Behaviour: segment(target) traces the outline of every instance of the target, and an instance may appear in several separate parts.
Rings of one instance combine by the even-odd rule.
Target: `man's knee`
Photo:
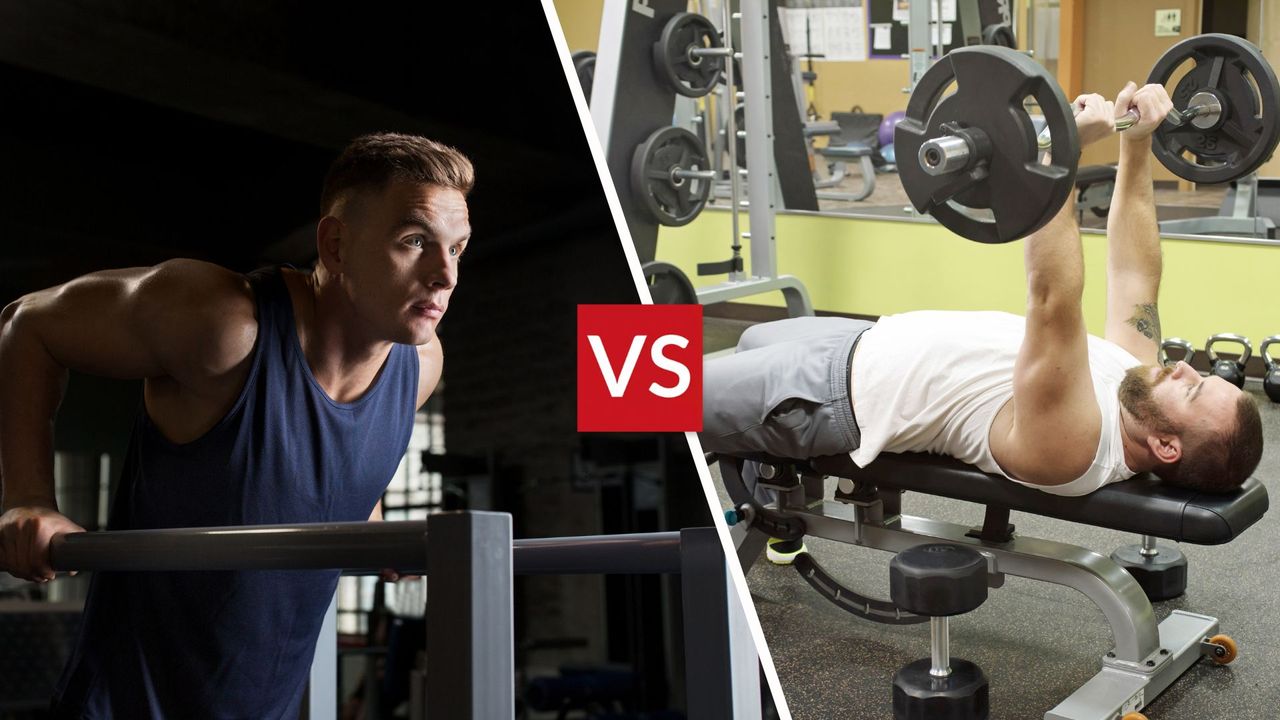
[[[750,327],[743,333],[737,345],[737,353],[777,343],[823,337],[839,334],[861,332],[874,324],[869,321],[859,320],[850,318],[826,316],[822,317],[798,317],[757,324]]]
[[[770,344],[769,338],[770,334],[767,326],[773,323],[761,323],[749,327],[742,333],[736,346],[736,352],[742,352],[764,346]]]

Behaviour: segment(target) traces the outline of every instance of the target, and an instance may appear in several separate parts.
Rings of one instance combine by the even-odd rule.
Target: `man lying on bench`
[[[1220,377],[1203,378],[1186,363],[1159,368],[1160,324],[1156,304],[1162,268],[1151,175],[1151,134],[1173,107],[1163,86],[1128,84],[1112,104],[1096,94],[1079,97],[1077,122],[1082,146],[1114,132],[1114,115],[1136,107],[1142,118],[1123,134],[1115,193],[1108,223],[1107,311],[1104,340],[1087,334],[1081,306],[1084,279],[1082,244],[1071,199],[1047,225],[1026,239],[1027,317],[994,312],[915,312],[885,317],[874,323],[844,318],[796,318],[753,326],[744,333],[733,356],[707,361],[704,373],[704,450],[732,454],[763,453],[796,460],[847,452],[863,468],[881,452],[923,451],[943,454],[1052,494],[1078,496],[1149,470],[1171,484],[1218,493],[1239,487],[1259,463],[1263,444],[1259,412],[1251,397]],[[789,547],[771,541],[768,557],[783,563],[803,549],[798,540]]]

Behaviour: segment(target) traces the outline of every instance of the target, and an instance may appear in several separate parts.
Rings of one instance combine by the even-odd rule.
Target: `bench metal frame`
[[[1203,642],[1219,630],[1217,618],[1178,610],[1158,625],[1151,604],[1135,579],[1108,557],[1079,546],[1043,539],[1016,536],[1007,542],[993,542],[973,537],[971,527],[932,519],[898,514],[886,515],[882,499],[846,503],[827,500],[813,491],[821,492],[822,482],[771,485],[762,480],[760,485],[778,491],[778,501],[767,507],[802,521],[806,535],[896,553],[924,543],[938,541],[971,547],[988,559],[990,587],[1002,587],[1005,574],[1062,585],[1083,593],[1102,611],[1110,627],[1115,645],[1103,658],[1100,672],[1043,716],[1047,720],[1111,720],[1145,707],[1212,647]],[[750,567],[763,550],[769,535],[751,523],[741,522],[730,528],[743,570]],[[720,463],[723,483],[737,482],[746,490],[735,459],[724,458]]]

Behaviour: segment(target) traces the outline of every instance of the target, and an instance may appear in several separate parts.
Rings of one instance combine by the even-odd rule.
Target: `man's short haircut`
[[[377,133],[357,137],[346,147],[330,167],[324,181],[320,204],[321,216],[329,214],[337,203],[344,201],[355,193],[368,190],[381,191],[393,180],[425,185],[436,185],[456,190],[466,196],[474,185],[474,171],[470,160],[455,148],[418,136],[393,133]]]
[[[1181,487],[1208,493],[1224,493],[1239,488],[1260,463],[1263,446],[1263,435],[1259,409],[1251,396],[1242,393],[1237,401],[1234,426],[1226,431],[1208,433],[1202,437],[1185,440],[1182,459],[1175,465],[1156,471],[1162,480]]]

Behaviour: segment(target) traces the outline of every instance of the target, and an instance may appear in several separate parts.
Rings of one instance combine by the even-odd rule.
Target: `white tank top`
[[[1013,368],[1025,331],[1025,318],[1007,313],[926,311],[884,317],[860,337],[852,366],[854,408],[862,443],[850,456],[860,468],[870,464],[880,452],[929,452],[951,456],[987,472],[1009,477],[994,460],[989,445],[990,428],[999,409],[1013,396]],[[1099,443],[1091,468],[1077,479],[1059,486],[1041,486],[1018,482],[1058,495],[1079,496],[1135,474],[1125,465],[1121,440],[1118,389],[1127,368],[1140,364],[1135,357],[1110,341],[1088,336],[1091,375],[1102,421]]]

